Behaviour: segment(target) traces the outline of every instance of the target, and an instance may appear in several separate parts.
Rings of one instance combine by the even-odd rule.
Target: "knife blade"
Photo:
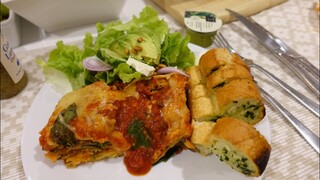
[[[280,39],[264,28],[259,24],[249,17],[245,17],[229,9],[226,10],[229,11],[229,12],[243,23],[257,36],[260,41],[264,42],[268,49],[272,50],[273,51],[280,51],[285,52],[291,57],[299,61],[301,61],[300,63],[304,65],[309,70],[317,76],[319,76],[319,69],[317,68],[312,64],[303,56],[290,47],[284,42]],[[256,27],[257,26],[261,29],[253,31]],[[248,21],[244,20],[248,18]]]
[[[296,51],[290,47],[284,42],[276,36],[269,31],[268,31],[259,24],[255,22],[252,18],[250,18],[254,23],[262,29],[266,31],[264,32],[276,43],[280,46],[280,51],[283,52],[284,52],[295,60],[294,62],[298,64],[295,65],[299,65],[305,68],[312,73],[313,73],[314,76],[319,77],[319,73],[320,73],[319,69],[317,68],[312,64],[303,56],[301,55]]]
[[[289,67],[289,69],[293,71],[299,79],[300,78],[318,97],[320,92],[319,75],[319,71],[316,67],[309,65],[312,63],[305,63],[306,59],[291,48],[282,41],[260,25],[251,18],[243,16],[229,9],[226,9],[228,12],[242,23],[255,35],[259,42],[273,54],[278,59]],[[291,53],[286,51],[293,50]]]
[[[309,62],[305,57],[301,55],[281,40],[272,34],[270,32],[270,34],[273,38],[284,50],[288,55],[295,59],[299,63],[307,69],[316,76],[319,77],[320,73],[319,69]]]

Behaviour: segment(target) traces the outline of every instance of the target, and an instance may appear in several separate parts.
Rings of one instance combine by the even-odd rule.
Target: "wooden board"
[[[185,24],[183,19],[185,11],[201,11],[210,12],[218,16],[222,20],[224,24],[228,23],[234,20],[225,9],[227,8],[237,12],[245,16],[250,16],[257,13],[286,1],[287,0],[151,0],[155,3],[169,14],[175,19],[182,24]]]

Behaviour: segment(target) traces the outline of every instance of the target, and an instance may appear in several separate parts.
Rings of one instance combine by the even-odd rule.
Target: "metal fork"
[[[237,53],[245,62],[249,67],[258,69],[259,70],[266,75],[276,83],[288,93],[291,95],[299,102],[318,117],[319,117],[319,104],[318,104],[297,91],[287,84],[275,76],[267,70],[260,66],[254,63],[252,60],[245,58],[238,53]],[[221,33],[218,33],[213,41],[215,45],[219,47],[223,47],[227,48],[230,52],[231,53],[236,53],[236,52],[227,41]]]
[[[316,135],[302,123],[287,110],[277,101],[269,94],[261,88],[259,88],[265,100],[280,112],[291,124],[319,154],[319,137]],[[313,103],[312,101],[304,96],[300,93],[296,91],[292,88],[263,68],[262,67],[243,57],[238,54],[247,64],[249,67],[253,67],[258,69],[261,71],[273,80],[282,87],[288,92],[296,98],[303,102],[303,105],[307,105],[307,106],[309,110],[313,110],[318,113],[317,114],[319,118],[319,110],[316,111],[315,110],[319,108],[313,107],[316,109],[313,109],[309,107],[307,102],[309,101]],[[221,33],[217,33],[217,34],[214,40],[213,39],[214,44],[218,47],[222,47],[226,48],[232,53],[236,53],[236,52],[226,40]],[[319,105],[316,106],[319,107]]]

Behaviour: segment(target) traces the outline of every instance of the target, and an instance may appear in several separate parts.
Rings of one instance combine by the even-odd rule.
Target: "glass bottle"
[[[27,84],[28,80],[27,74],[25,72],[20,61],[19,60],[15,55],[9,43],[5,37],[1,34],[1,51],[0,49],[1,55],[0,72],[1,78],[0,85],[1,89],[0,96],[1,94],[1,99],[5,99],[10,98],[16,95],[21,91],[22,91]]]

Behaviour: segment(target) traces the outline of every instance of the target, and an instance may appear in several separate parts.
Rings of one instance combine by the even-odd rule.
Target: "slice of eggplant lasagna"
[[[167,151],[183,139],[190,137],[192,130],[190,123],[190,113],[186,103],[186,91],[187,77],[177,74],[156,75],[149,79],[140,80],[121,88],[118,86],[110,86],[102,82],[97,82],[75,91],[66,94],[58,103],[47,124],[41,131],[39,140],[43,150],[47,152],[46,157],[52,161],[63,160],[67,167],[75,167],[82,163],[90,162],[108,158],[124,156],[124,162],[129,172],[133,174],[139,175],[147,173],[151,168],[151,166],[164,156]]]

